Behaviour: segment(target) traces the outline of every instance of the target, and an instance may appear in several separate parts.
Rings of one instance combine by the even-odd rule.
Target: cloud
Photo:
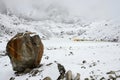
[[[48,16],[49,14],[47,13],[50,13],[46,11],[51,5],[55,7],[54,8],[58,9],[59,13],[60,11],[64,13],[65,13],[65,10],[69,12],[69,15],[78,16],[94,19],[102,19],[113,18],[117,18],[119,16],[120,12],[120,8],[119,3],[120,5],[120,0],[4,0],[9,8],[10,8],[12,12],[18,15],[26,16],[29,17],[33,18],[37,18],[41,19],[40,18]],[[51,11],[53,10],[52,8]]]

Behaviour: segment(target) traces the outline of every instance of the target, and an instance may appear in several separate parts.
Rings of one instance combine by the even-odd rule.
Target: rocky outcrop
[[[66,70],[65,70],[64,66],[58,63],[57,65],[60,75],[57,80],[59,80],[64,79]]]
[[[39,36],[39,35],[36,34],[31,32],[28,32],[24,33],[19,33],[12,38],[8,43],[6,47],[7,54],[9,57],[12,64],[13,68],[14,71],[21,72],[26,71],[24,70],[29,68],[31,69],[36,67],[40,64],[44,49],[43,45]]]
[[[42,80],[52,80],[50,77],[46,77]]]
[[[56,79],[59,80],[80,80],[80,74],[78,72],[77,74],[74,78],[71,70],[68,70],[66,73],[65,67],[59,63],[57,63],[57,66],[60,74],[58,78]]]
[[[78,72],[76,76],[74,79],[75,80],[80,80],[80,74]]]
[[[66,80],[72,80],[73,79],[72,76],[72,71],[70,69],[68,72],[67,70],[66,76]]]

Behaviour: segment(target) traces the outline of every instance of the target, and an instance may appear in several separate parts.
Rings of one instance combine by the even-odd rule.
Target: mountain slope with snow
[[[50,17],[48,18],[50,19],[45,19],[38,21],[29,20],[25,20],[19,17],[19,18],[13,15],[11,16],[0,14],[0,67],[1,71],[0,80],[8,80],[14,78],[12,79],[19,80],[41,80],[47,76],[51,76],[52,80],[56,80],[57,79],[59,75],[58,68],[56,63],[60,63],[61,64],[65,67],[66,71],[71,70],[72,70],[74,77],[79,72],[81,76],[81,80],[83,80],[86,78],[98,80],[103,79],[108,80],[106,79],[111,79],[111,76],[117,80],[119,80],[120,78],[120,54],[119,56],[120,50],[120,21],[116,19],[117,20],[111,19],[113,20],[107,20],[89,21],[84,19],[84,20],[80,17],[70,17],[64,18],[64,15],[66,15],[66,13],[60,14],[62,13],[58,13],[55,17],[54,15]],[[26,32],[27,31],[36,32],[41,38],[45,48],[44,50],[44,54],[41,62],[42,66],[38,68],[33,69],[30,73],[17,75],[12,69],[12,67],[9,58],[5,55],[6,51],[6,45],[9,39],[13,37],[16,33],[22,32]],[[56,17],[57,15],[58,19],[60,17],[60,19],[56,20],[57,19],[52,19]],[[56,11],[56,8],[53,7],[52,9]],[[37,71],[39,71],[35,74],[33,74]],[[53,14],[51,11],[50,15]],[[61,14],[62,16],[58,16]],[[112,74],[109,72],[113,72]]]
[[[86,32],[79,36],[81,37],[78,37],[86,40],[91,40],[106,41],[111,41],[116,42],[120,41],[120,22],[119,24],[120,21],[118,20],[114,20],[110,21],[106,21],[94,22],[91,24],[89,26],[88,30],[86,30]]]
[[[120,40],[120,23],[119,25],[120,20],[108,20],[92,22],[87,22],[83,21],[78,18],[69,19],[69,17],[67,21],[69,22],[58,22],[50,20],[38,21],[27,21],[19,18],[15,16],[12,16],[12,17],[0,14],[0,33],[4,35],[5,34],[11,36],[15,35],[17,32],[21,32],[30,31],[38,33],[43,37],[47,39],[47,38],[54,37],[63,37],[72,38],[76,37],[82,40],[102,41],[108,41],[119,42]]]

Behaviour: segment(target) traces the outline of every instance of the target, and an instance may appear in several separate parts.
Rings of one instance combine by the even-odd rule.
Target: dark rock
[[[34,70],[29,73],[33,76],[35,76],[41,71],[38,70]]]
[[[92,66],[96,66],[97,65],[95,61],[94,63],[93,61]]]
[[[64,79],[64,75],[60,75],[57,79],[58,80],[63,80]]]
[[[101,77],[103,78],[100,78],[100,80],[105,80],[105,77]]]
[[[29,80],[27,77],[26,80]]]
[[[65,70],[64,66],[58,63],[59,64],[57,64],[60,75],[57,80],[65,79],[64,78],[65,74],[66,70]]]
[[[59,73],[61,74],[65,74],[66,70],[65,70],[64,66],[58,63],[57,67],[58,66]]]
[[[49,58],[49,56],[47,56],[44,58],[48,60]]]
[[[74,79],[75,80],[80,80],[80,74],[78,72],[77,75]]]
[[[86,69],[86,67],[85,66],[81,66],[82,69]]]
[[[7,66],[7,64],[3,65],[6,66]]]
[[[13,68],[14,71],[21,72],[23,72],[26,71],[24,70],[28,68],[32,69],[38,66],[39,65],[43,54],[43,50],[44,48],[39,36],[36,34],[31,32],[27,32],[25,33],[19,33],[12,38],[7,44],[6,51],[7,51],[7,55],[8,55],[11,61]]]
[[[109,79],[112,80],[116,80],[116,77],[114,77],[111,75],[109,75]]]
[[[53,64],[54,63],[48,63],[50,64],[46,64],[46,66],[49,66]]]
[[[109,71],[111,72],[107,72],[106,74],[115,74],[115,71]]]
[[[46,77],[42,80],[52,80],[50,77]]]
[[[83,64],[88,62],[85,60],[82,61]]]
[[[28,69],[25,69],[24,73],[28,73],[32,70],[30,68],[26,68]]]
[[[89,78],[85,78],[84,80],[89,80]]]
[[[16,80],[14,79],[16,78],[12,77],[8,80]]]
[[[72,53],[74,52],[70,52],[70,54],[68,54],[69,56],[74,54]]]
[[[72,71],[70,69],[68,72],[67,70],[66,76],[66,80],[72,80]]]

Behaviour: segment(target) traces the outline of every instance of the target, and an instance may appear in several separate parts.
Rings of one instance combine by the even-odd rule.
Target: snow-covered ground
[[[109,74],[106,73],[114,70],[118,77],[119,75],[120,77],[120,63],[120,43],[108,42],[94,42],[88,41],[78,42],[72,41],[68,39],[64,38],[52,38],[49,40],[42,40],[43,43],[45,47],[44,53],[41,64],[43,64],[43,66],[39,68],[33,69],[35,70],[39,70],[39,72],[34,76],[32,76],[32,73],[30,73],[18,76],[15,75],[13,70],[9,59],[8,56],[0,56],[0,70],[1,68],[0,80],[8,80],[12,77],[15,77],[15,80],[34,80],[38,80],[42,79],[47,76],[49,76],[53,79],[51,80],[55,80],[58,78],[59,74],[58,68],[56,62],[61,64],[65,67],[66,71],[70,70],[73,72],[73,76],[74,76],[78,73],[80,73],[81,77],[81,80],[85,80],[83,79],[88,78],[91,80],[90,76],[91,77],[92,77],[96,80],[100,80],[100,78],[105,77],[105,80],[106,80],[109,78]],[[4,43],[0,43],[0,46],[4,48],[6,43],[2,42]],[[120,78],[117,78],[117,80],[120,80]],[[114,78],[114,76],[116,75],[112,74]],[[3,53],[2,51],[1,53]]]
[[[62,22],[56,22],[51,20],[39,21],[27,21],[19,18],[15,16],[8,16],[1,14],[0,15],[0,73],[0,80],[8,80],[12,77],[15,77],[15,80],[42,80],[44,77],[49,76],[53,79],[51,80],[55,80],[59,77],[59,73],[56,62],[61,64],[65,67],[66,71],[70,70],[73,72],[73,76],[75,76],[79,72],[81,76],[81,80],[85,80],[83,79],[88,78],[90,79],[93,78],[96,80],[102,80],[103,76],[106,80],[108,79],[110,75],[119,77],[120,75],[120,42],[120,21],[118,20],[108,20],[92,22],[82,21],[81,19],[77,18],[66,20]],[[6,45],[9,39],[13,37],[16,33],[20,32],[24,32],[26,31],[30,31],[35,32],[39,34],[41,38],[45,48],[43,57],[41,62],[42,66],[39,68],[34,69],[33,72],[37,70],[39,70],[39,72],[34,76],[32,72],[27,74],[17,76],[15,75],[10,62],[9,58],[5,54]],[[111,71],[115,72],[115,74],[106,74]],[[117,80],[120,80],[120,78],[117,78]]]

